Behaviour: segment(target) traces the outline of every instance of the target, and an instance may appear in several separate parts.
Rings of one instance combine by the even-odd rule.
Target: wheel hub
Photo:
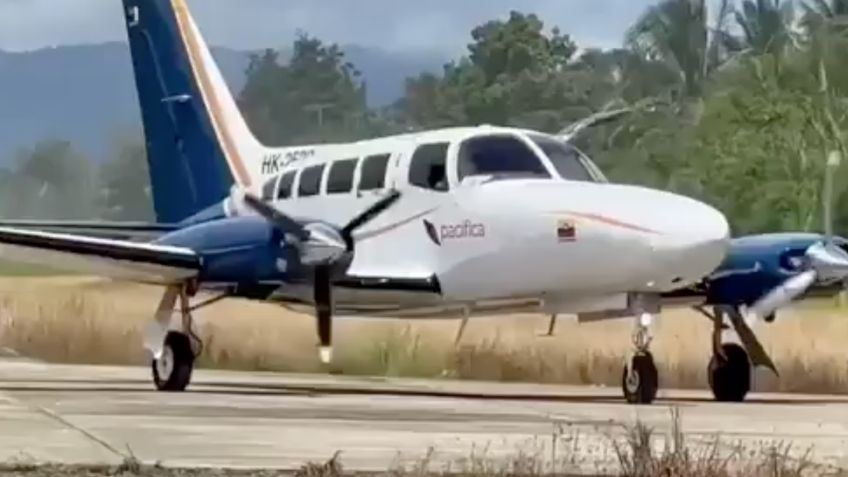
[[[629,393],[634,393],[638,392],[639,387],[640,383],[640,379],[639,374],[634,367],[631,366],[628,373],[626,378],[625,383],[626,388]]]
[[[166,346],[163,350],[162,356],[156,361],[157,372],[162,380],[167,380],[171,375],[173,371],[174,367],[174,359],[173,352],[170,347]]]

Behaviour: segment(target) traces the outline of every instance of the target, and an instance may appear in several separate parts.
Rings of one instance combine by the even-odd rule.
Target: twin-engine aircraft
[[[331,362],[332,320],[335,315],[405,318],[469,318],[521,312],[576,314],[582,319],[633,317],[635,329],[633,354],[624,365],[621,388],[629,403],[649,403],[655,399],[660,381],[650,349],[649,327],[668,297],[710,304],[711,273],[740,263],[731,252],[728,221],[713,207],[687,197],[642,187],[611,184],[587,156],[561,137],[528,130],[488,126],[443,129],[342,144],[268,148],[258,142],[246,124],[184,0],[122,0],[147,148],[149,169],[157,223],[4,223],[0,230],[0,251],[4,258],[91,273],[115,279],[163,286],[163,295],[146,336],[155,388],[164,391],[183,391],[190,383],[198,345],[191,312],[226,297],[254,299],[315,312],[321,360]],[[739,377],[718,365],[710,380],[732,389]]]

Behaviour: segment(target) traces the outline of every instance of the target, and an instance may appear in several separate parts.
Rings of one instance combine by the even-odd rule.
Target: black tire
[[[160,391],[184,391],[190,382],[195,358],[189,337],[185,334],[171,331],[165,337],[163,360],[152,360],[151,366],[155,387]]]
[[[635,355],[632,359],[631,365],[634,373],[634,382],[630,382],[628,378],[628,369],[625,365],[622,375],[622,388],[624,396],[628,403],[635,404],[651,404],[655,399],[659,388],[658,372],[652,355],[649,351]]]
[[[708,375],[709,385],[717,402],[743,402],[751,387],[751,364],[747,351],[740,345],[733,343],[726,343],[721,346],[726,359],[718,355],[714,355],[711,359],[708,366]]]

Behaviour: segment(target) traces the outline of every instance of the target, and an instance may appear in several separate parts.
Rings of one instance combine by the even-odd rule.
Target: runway
[[[382,471],[394,464],[415,462],[433,449],[433,463],[456,463],[474,453],[496,459],[537,452],[540,459],[561,459],[575,471],[593,472],[616,467],[610,439],[620,434],[623,425],[639,419],[661,431],[669,429],[670,406],[679,407],[684,431],[695,441],[719,434],[730,443],[738,441],[753,446],[762,441],[792,441],[799,453],[812,445],[814,461],[848,468],[848,396],[753,395],[745,404],[715,404],[706,393],[661,391],[659,402],[647,407],[623,404],[618,389],[578,387],[246,373],[198,370],[188,393],[161,393],[153,391],[146,368],[131,368],[53,365],[7,358],[0,361],[0,459],[79,464],[120,463],[129,452],[146,463],[179,467],[296,468],[307,462],[323,462],[339,450],[345,469]]]

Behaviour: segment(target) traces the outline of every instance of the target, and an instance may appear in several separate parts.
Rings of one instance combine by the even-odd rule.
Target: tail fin
[[[155,212],[159,222],[174,223],[183,220],[223,201],[229,194],[234,183],[250,189],[252,180],[249,165],[260,154],[262,147],[248,128],[228,87],[193,19],[184,0],[123,0],[135,78],[145,134]]]

